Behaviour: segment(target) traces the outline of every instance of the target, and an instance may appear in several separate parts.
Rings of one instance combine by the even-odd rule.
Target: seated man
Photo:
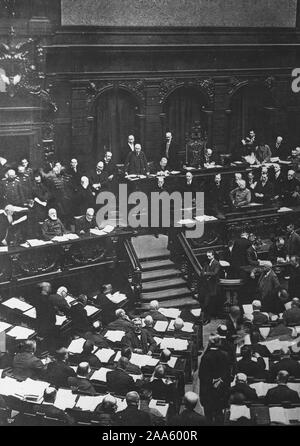
[[[185,393],[183,401],[184,409],[180,414],[176,415],[171,419],[170,424],[172,426],[205,426],[209,424],[205,416],[199,414],[195,409],[199,401],[198,395],[193,392],[189,391]]]
[[[249,205],[251,201],[251,192],[246,188],[246,184],[245,180],[239,180],[238,185],[238,187],[231,191],[230,194],[230,199],[233,207],[236,208],[240,208],[240,207]]]
[[[269,163],[272,156],[272,153],[270,147],[266,144],[262,143],[258,145],[255,150],[255,156],[257,160],[257,163],[260,164]]]
[[[56,360],[47,365],[47,381],[52,385],[58,388],[61,387],[68,387],[68,378],[77,376],[75,372],[68,364],[68,350],[64,347],[63,347],[56,351],[55,356]]]
[[[97,419],[98,423],[100,420],[100,426],[116,426],[116,417],[117,405],[117,401],[115,397],[109,394],[105,395],[101,403],[96,407],[95,412],[97,415]]]
[[[126,395],[127,393],[136,389],[136,385],[132,377],[131,377],[126,369],[129,361],[126,357],[121,357],[119,360],[115,370],[109,371],[106,376],[107,382],[108,390],[118,395]]]
[[[91,173],[90,178],[89,178],[92,190],[96,195],[101,191],[105,190],[108,188],[109,182],[108,178],[108,174],[104,169],[104,165],[103,161],[99,161],[97,164],[96,169],[95,171]]]
[[[157,175],[167,175],[169,172],[168,159],[166,157],[162,157],[157,167]]]
[[[150,301],[149,308],[150,309],[141,316],[143,318],[144,318],[148,315],[150,315],[155,322],[158,321],[168,321],[168,318],[158,311],[159,309],[159,302],[156,300],[152,300],[154,301]]]
[[[69,377],[68,380],[68,384],[72,389],[72,390],[76,392],[80,392],[91,395],[95,395],[97,393],[96,392],[93,386],[89,380],[88,377],[90,370],[89,364],[87,362],[83,362],[78,365],[77,370],[77,375],[74,377]]]
[[[94,346],[94,344],[89,340],[87,340],[84,344],[81,352],[78,358],[78,363],[85,362],[87,362],[91,368],[94,368],[99,369],[101,366],[101,362],[97,356],[93,354]]]
[[[291,308],[288,310],[284,311],[283,316],[283,320],[287,326],[288,325],[300,324],[300,302],[299,298],[293,298],[291,304]]]
[[[274,183],[273,181],[274,187],[274,195],[275,193],[274,199],[279,200],[281,200],[283,196],[285,185],[286,180],[286,176],[284,176],[281,170],[281,166],[278,164],[274,164]]]
[[[263,173],[254,190],[255,201],[259,203],[267,204],[270,202],[274,195],[273,186],[271,182],[270,182],[267,174]]]
[[[75,219],[75,232],[80,235],[81,234],[89,233],[91,228],[92,229],[97,228],[97,225],[95,217],[95,212],[93,208],[88,208],[85,215]]]
[[[255,325],[261,325],[265,324],[269,322],[269,319],[268,314],[264,313],[261,312],[262,303],[258,300],[254,300],[252,303],[253,310],[253,314],[252,312],[253,318],[252,323]]]
[[[154,328],[154,324],[153,318],[149,315],[145,317],[144,320],[145,327],[143,328],[152,336],[158,335]]]
[[[123,347],[121,351],[121,356],[127,358],[128,360],[127,366],[126,367],[126,371],[131,374],[135,374],[139,375],[142,374],[141,368],[138,366],[130,362],[130,360],[132,356],[132,351],[130,347]]]
[[[131,348],[133,352],[138,353],[152,355],[152,354],[156,347],[156,343],[150,334],[144,329],[142,329],[142,322],[140,318],[135,318],[133,321],[134,327],[124,336],[122,341],[124,346],[127,346]]]
[[[273,379],[275,379],[280,371],[283,370],[288,371],[289,375],[299,380],[300,376],[300,365],[298,361],[296,360],[291,358],[291,354],[289,350],[289,349],[284,350],[284,348],[281,353],[281,357],[280,361],[272,364],[270,372],[272,380]]]
[[[282,402],[299,403],[300,401],[299,396],[297,392],[289,388],[287,385],[289,378],[289,374],[286,370],[282,370],[278,372],[276,380],[278,385],[276,387],[269,389],[265,397],[265,404],[269,405],[270,404],[277,404],[281,406]]]
[[[241,353],[242,359],[237,362],[237,371],[245,374],[249,377],[260,378],[262,379],[265,378],[265,371],[266,365],[262,357],[258,353],[254,354],[258,361],[254,361],[252,358],[251,346],[245,345],[241,349]]]
[[[20,346],[19,353],[16,354],[13,360],[13,376],[17,379],[24,380],[28,378],[35,379],[42,379],[45,374],[45,367],[41,360],[35,356],[36,346],[36,342],[32,340],[25,340]]]
[[[138,392],[133,391],[126,394],[126,401],[127,405],[126,409],[116,413],[117,419],[117,426],[151,426],[151,419],[149,414],[139,409],[140,402],[140,398]]]
[[[133,326],[132,322],[126,313],[124,309],[116,309],[115,314],[117,319],[110,323],[107,328],[110,330],[122,330],[126,332],[126,331],[131,330]]]
[[[177,390],[175,386],[175,383],[170,380],[165,378],[165,367],[161,364],[156,366],[152,376],[149,383],[147,384],[147,388],[152,392],[152,398],[157,399],[164,400],[168,402],[172,402],[176,403],[178,399],[178,395]]]
[[[49,387],[45,389],[43,397],[43,403],[38,405],[34,406],[35,411],[44,414],[48,417],[60,420],[64,424],[71,425],[75,424],[75,420],[69,415],[64,411],[55,406],[55,402],[57,394],[57,390],[53,387]]]
[[[295,171],[293,170],[289,170],[288,173],[287,177],[287,181],[285,183],[283,193],[283,204],[289,206],[293,206],[298,204],[300,200],[300,184],[298,180],[295,176]]]
[[[109,348],[109,345],[106,338],[102,335],[102,325],[100,321],[95,321],[92,326],[92,330],[84,334],[85,339],[89,340],[90,341],[96,346],[100,348]]]
[[[50,295],[49,300],[53,306],[57,314],[68,314],[70,307],[70,306],[66,299],[65,299],[68,295],[68,291],[66,287],[63,286],[58,288],[56,294],[54,294]]]
[[[49,218],[46,219],[43,224],[41,230],[42,228],[42,234],[44,239],[46,240],[50,240],[55,237],[64,235],[67,232],[63,224],[59,218],[57,217],[57,213],[55,209],[51,208],[50,210],[49,208],[48,214]]]
[[[236,376],[236,382],[234,386],[230,388],[230,404],[244,404],[246,400],[247,401],[253,402],[257,400],[258,397],[255,389],[252,389],[247,383],[247,377],[248,376],[243,373],[238,373]]]

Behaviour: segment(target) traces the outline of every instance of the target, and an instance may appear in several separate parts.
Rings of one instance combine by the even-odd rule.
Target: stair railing
[[[132,244],[131,240],[127,239],[124,242],[124,247],[128,257],[129,265],[128,280],[132,287],[134,292],[135,300],[140,300],[140,297],[142,289],[142,268],[134,248]]]

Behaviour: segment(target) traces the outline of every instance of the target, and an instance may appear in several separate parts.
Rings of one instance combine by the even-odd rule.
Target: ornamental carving
[[[123,80],[113,81],[106,80],[102,81],[90,82],[86,90],[88,101],[88,106],[94,101],[98,94],[102,92],[107,89],[112,88],[116,89],[121,88],[127,90],[137,97],[142,104],[146,103],[145,102],[145,80]]]
[[[231,95],[236,91],[242,86],[247,85],[251,85],[259,84],[263,85],[270,90],[273,90],[275,85],[275,79],[273,76],[269,76],[266,78],[260,78],[258,77],[250,79],[245,79],[243,80],[234,76],[230,78],[228,89],[228,94]]]
[[[164,102],[170,93],[179,87],[193,87],[205,92],[208,98],[210,105],[212,105],[214,101],[215,88],[215,84],[213,78],[200,78],[180,79],[172,78],[170,79],[163,79],[159,87],[159,92],[158,92],[160,99],[160,103]]]

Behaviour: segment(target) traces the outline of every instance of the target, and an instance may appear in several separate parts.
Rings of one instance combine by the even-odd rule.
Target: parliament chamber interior
[[[0,426],[171,426],[175,427],[300,425],[300,98],[297,66],[300,60],[300,0],[23,0],[0,0]]]

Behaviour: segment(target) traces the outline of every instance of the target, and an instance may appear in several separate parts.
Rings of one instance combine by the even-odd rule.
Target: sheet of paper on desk
[[[271,422],[275,422],[283,424],[289,424],[289,423],[286,416],[285,409],[282,407],[269,407],[270,420]]]
[[[54,325],[61,326],[62,326],[65,321],[67,320],[66,316],[64,316],[56,315],[56,324]]]
[[[0,395],[8,396],[14,394],[16,389],[18,385],[18,381],[17,381],[14,379],[6,376],[5,378],[0,378]]]
[[[7,323],[7,322],[0,321],[0,332],[3,332],[9,328],[13,326],[12,325]]]
[[[68,408],[73,408],[75,405],[76,400],[78,395],[77,394],[73,394],[71,390],[69,389],[64,389],[60,388],[59,390],[58,388],[57,395],[55,401],[54,406],[62,410],[64,410]]]
[[[102,230],[96,228],[94,229],[90,229],[90,233],[94,235],[98,236],[107,235],[105,234],[107,233]]]
[[[18,391],[19,392],[24,395],[24,397],[27,395],[38,396],[36,397],[40,398],[43,396],[45,389],[49,387],[51,385],[48,383],[43,381],[33,380],[29,378],[28,377],[25,381],[21,382]]]
[[[31,319],[36,319],[36,308],[34,307],[25,312],[23,314],[27,316],[28,317],[33,318]]]
[[[277,212],[280,212],[278,213],[283,212],[288,212],[292,211],[292,209],[287,207],[283,207],[279,208]]]
[[[101,367],[101,368],[97,370],[91,375],[90,380],[93,380],[101,382],[106,383],[107,379],[106,377],[107,373],[108,372],[112,370],[107,368]]]
[[[101,395],[97,396],[80,396],[77,402],[75,407],[78,408],[79,408],[85,411],[94,411],[96,408],[102,401],[104,397],[104,395]]]
[[[70,304],[76,300],[74,298],[70,296],[66,296],[65,299],[68,303],[69,304]]]
[[[158,410],[164,418],[166,418],[169,407],[169,404],[166,403],[162,405],[157,405],[158,400],[152,399],[151,399],[149,403],[149,408],[152,408]]]
[[[154,330],[158,331],[159,332],[165,332],[168,326],[168,321],[157,321],[155,325],[154,326]]]
[[[86,341],[87,340],[83,338],[79,338],[74,340],[69,344],[68,350],[69,352],[74,354],[81,353],[82,351],[83,346]]]
[[[79,236],[77,234],[71,233],[67,233],[69,234],[65,234],[65,238],[66,236],[68,240],[74,240],[79,239]]]
[[[32,247],[40,246],[48,244],[52,244],[52,241],[46,241],[38,239],[31,239],[27,240],[27,243]]]
[[[19,326],[16,326],[11,329],[11,330],[7,332],[7,336],[8,335],[15,338],[16,339],[27,339],[32,335],[35,333],[34,330]]]
[[[167,364],[168,364],[169,367],[174,368],[176,364],[178,358],[176,357],[171,357]]]
[[[193,326],[194,328],[194,324],[190,322],[184,322],[184,326],[182,327],[182,331],[185,332],[189,333],[193,333],[194,331]]]
[[[30,305],[25,302],[20,300],[20,299],[13,297],[4,302],[2,302],[2,304],[12,309],[18,309],[23,312],[24,312],[32,308],[32,305]]]
[[[151,366],[149,367],[154,367],[158,364],[159,360],[150,356],[146,355],[139,354],[133,353],[131,358],[130,361],[131,363],[140,367]]]
[[[8,252],[8,247],[6,246],[0,246],[0,252]]]
[[[112,357],[115,353],[115,351],[111,349],[103,348],[101,349],[99,349],[95,354],[99,359],[102,363],[108,363]]]
[[[56,236],[52,238],[52,241],[63,242],[69,241],[69,237],[68,239],[67,235],[63,235],[61,236]]]
[[[272,353],[277,350],[281,350],[281,344],[280,340],[276,339],[268,341],[264,341],[258,343],[264,345],[265,345],[271,353]]]
[[[114,226],[110,225],[106,225],[103,229],[103,230],[105,233],[109,233],[113,231],[115,228]]]
[[[159,310],[158,311],[165,316],[169,318],[175,319],[179,317],[182,311],[176,308],[159,308]]]
[[[107,295],[107,297],[108,299],[115,304],[118,304],[125,300],[126,300],[127,296],[124,294],[117,292],[115,292],[112,296],[111,294]]]
[[[197,308],[199,309],[192,309],[190,310],[191,314],[195,317],[200,317],[201,313],[201,308]]]
[[[96,307],[91,305],[86,305],[85,308],[86,312],[87,310],[87,315],[88,317],[94,314],[98,311],[99,311],[99,308]]]
[[[244,313],[248,314],[252,314],[253,312],[253,306],[250,304],[245,304],[247,305],[242,305]]]
[[[248,419],[251,419],[250,410],[246,405],[231,405],[230,408],[230,421],[235,421],[241,417],[244,417]]]
[[[117,397],[116,399],[117,401],[117,411],[115,412],[119,412],[125,409],[126,409],[127,405],[126,400],[125,398],[122,399]]]
[[[105,335],[104,337],[105,337],[112,342],[120,342],[124,336],[125,334],[125,332],[120,330],[108,330]]]
[[[300,421],[300,407],[296,407],[298,408],[286,409],[286,415],[288,420],[291,421]]]
[[[160,345],[160,349],[166,349],[170,348],[175,350],[178,351],[184,351],[188,349],[188,341],[183,339],[171,338],[164,338],[161,343]]]

